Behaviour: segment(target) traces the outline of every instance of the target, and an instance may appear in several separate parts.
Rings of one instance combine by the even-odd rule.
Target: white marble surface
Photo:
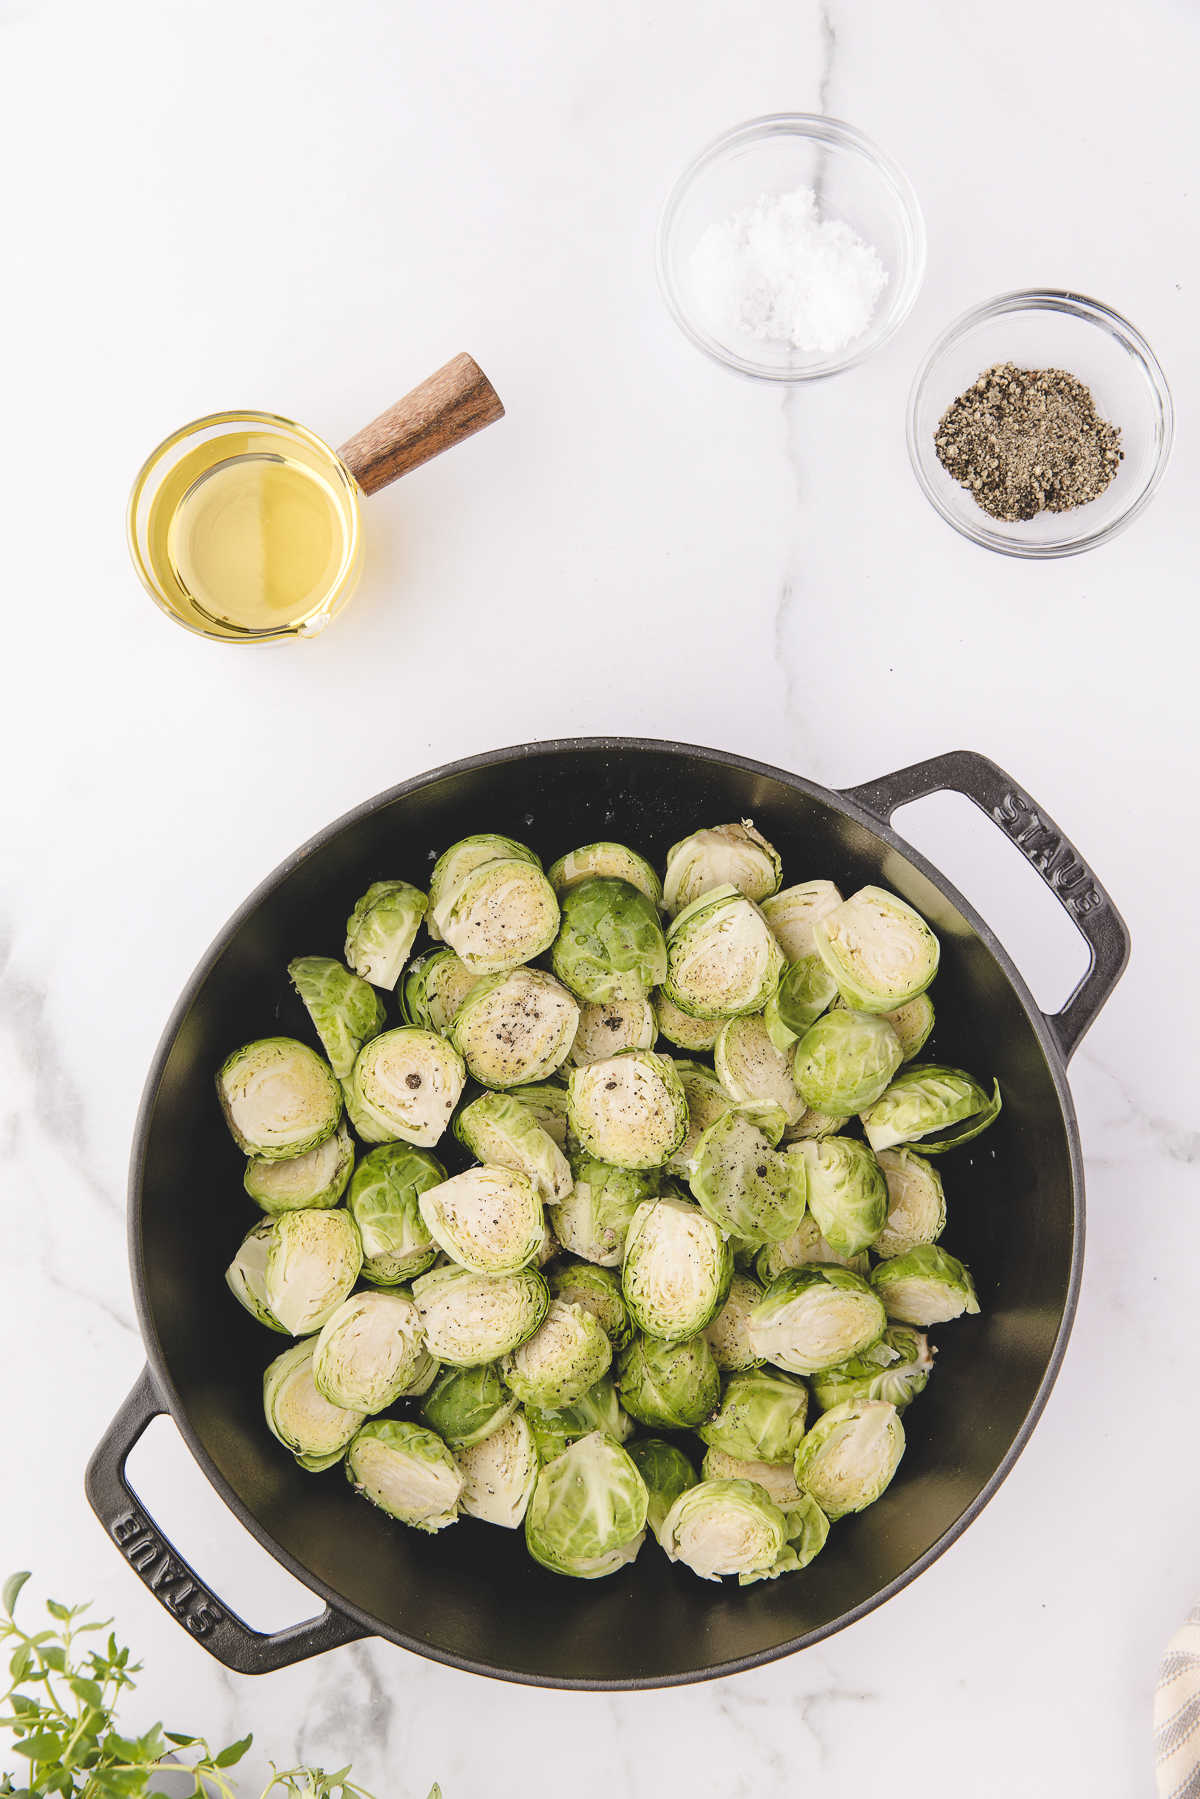
[[[295,0],[0,0],[0,146],[7,171],[3,468],[5,572],[2,1135],[6,1216],[3,1432],[23,1431],[0,1491],[0,1556],[65,1595],[95,1594],[147,1657],[146,1708],[214,1733],[255,1729],[261,1748],[354,1763],[380,1794],[420,1796],[436,1774],[450,1798],[683,1793],[944,1799],[1072,1792],[1121,1799],[1149,1789],[1148,1702],[1159,1648],[1200,1587],[1200,1432],[1194,1400],[1197,1212],[1195,572],[1198,18],[1182,0],[1012,0],[1003,8],[849,0],[610,0],[602,7]],[[121,1234],[125,1160],[143,1073],[176,991],[233,906],[293,845],[359,798],[441,759],[531,736],[590,731],[655,733],[729,746],[841,786],[948,747],[977,746],[1007,765],[1073,833],[1128,915],[1135,961],[1073,1070],[1091,1183],[1084,1298],[1068,1361],[1042,1425],[1008,1483],[959,1545],[898,1601],[805,1656],[710,1687],[618,1699],[507,1690],[371,1644],[257,1683],[226,1677],[159,1609],[99,1534],[81,1495],[85,1456],[141,1364]],[[121,543],[124,493],[142,453],[177,421],[231,403],[292,412],[336,441],[448,354],[473,351],[508,401],[507,422],[370,505],[370,572],[354,609],[320,642],[238,654],[174,631],[140,594]],[[734,380],[685,345],[660,306],[651,269],[655,209],[679,166],[713,133],[756,112],[822,106],[862,126],[907,166],[927,214],[931,259],[916,313],[876,363],[790,394]],[[916,358],[951,315],[993,292],[1034,282],[1075,286],[1127,312],[1160,352],[1183,423],[1162,494],[1132,531],[1093,556],[1039,567],[988,556],[950,534],[915,489],[903,449],[903,402]],[[1005,851],[932,804],[911,827],[993,917],[1048,1004],[1061,998],[1075,946]],[[264,1625],[307,1609],[221,1511],[164,1426],[137,1469],[182,1543]]]

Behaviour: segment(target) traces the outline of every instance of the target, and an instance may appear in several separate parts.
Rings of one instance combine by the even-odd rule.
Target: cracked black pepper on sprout
[[[969,492],[983,511],[1003,522],[1025,521],[1043,511],[1064,512],[1096,500],[1112,482],[1122,458],[1120,429],[1099,416],[1091,391],[1071,373],[1060,369],[1024,369],[1007,362],[989,367],[945,412],[933,437],[939,462]]]

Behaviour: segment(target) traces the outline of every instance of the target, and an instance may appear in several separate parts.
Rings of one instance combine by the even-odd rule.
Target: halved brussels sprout
[[[798,1498],[786,1504],[776,1501],[784,1512],[787,1541],[783,1550],[772,1567],[764,1571],[745,1573],[739,1576],[739,1585],[748,1585],[762,1579],[774,1579],[783,1574],[801,1570],[811,1562],[824,1546],[828,1538],[830,1526],[828,1518],[810,1494],[798,1490]]]
[[[666,974],[666,948],[657,908],[637,887],[624,880],[589,878],[570,888],[562,897],[560,926],[550,955],[555,975],[583,1001],[601,1004],[610,1001],[644,999]]]
[[[783,1272],[771,1283],[751,1319],[751,1341],[763,1359],[798,1375],[819,1373],[861,1353],[882,1336],[887,1320],[882,1302],[865,1280],[847,1269],[835,1264],[810,1264]]]
[[[512,1090],[506,1093],[484,1092],[458,1113],[453,1122],[453,1133],[481,1163],[516,1171],[530,1181],[543,1201],[551,1204],[567,1196],[573,1183],[567,1156],[531,1111]]]
[[[850,1268],[864,1278],[869,1272],[869,1258],[864,1254],[848,1256],[834,1249],[823,1236],[815,1219],[807,1214],[796,1230],[777,1243],[764,1246],[755,1259],[755,1274],[766,1287],[783,1271],[810,1263],[831,1263]]]
[[[684,1012],[660,989],[653,996],[653,1005],[659,1033],[675,1046],[694,1053],[708,1052],[713,1050],[723,1019],[697,1019]]]
[[[744,1460],[774,1462],[791,1460],[804,1434],[809,1394],[803,1382],[783,1372],[763,1368],[731,1375],[724,1385],[719,1410],[697,1428],[702,1442]]]
[[[580,1305],[595,1316],[616,1350],[620,1349],[631,1339],[632,1327],[617,1268],[573,1259],[563,1259],[548,1271],[547,1278],[552,1295],[569,1303]]]
[[[832,1135],[826,1139],[796,1143],[787,1153],[804,1161],[808,1175],[808,1208],[829,1245],[846,1257],[854,1257],[875,1243],[886,1221],[888,1209],[888,1188],[882,1171],[868,1148],[856,1139]]]
[[[761,908],[788,961],[793,964],[815,953],[814,927],[817,921],[835,910],[844,901],[841,892],[833,882],[822,878],[788,887],[762,900]]]
[[[814,1401],[823,1411],[851,1400],[878,1399],[893,1403],[900,1412],[926,1387],[933,1368],[933,1353],[923,1333],[910,1326],[892,1323],[877,1344],[839,1366],[813,1377],[810,1384]]]
[[[401,1012],[406,1023],[445,1035],[462,1002],[483,977],[468,968],[450,947],[441,946],[429,950],[412,962],[405,973],[401,997]]]
[[[841,1132],[850,1121],[850,1115],[828,1113],[815,1108],[806,1108],[797,1121],[785,1129],[783,1139],[786,1143],[820,1139]]]
[[[839,991],[847,1006],[869,1013],[887,1013],[915,998],[929,986],[937,972],[940,950],[938,940],[921,915],[897,896],[875,886],[865,886],[814,924],[815,949],[838,982]]]
[[[783,955],[760,910],[733,886],[724,886],[706,894],[678,913],[667,932],[668,972],[662,986],[667,997],[682,1011],[700,1019],[718,1019],[761,1010],[778,985],[784,966]]]
[[[330,1208],[338,1203],[350,1178],[354,1163],[354,1145],[343,1120],[334,1134],[315,1148],[295,1157],[275,1161],[254,1157],[248,1158],[244,1175],[244,1189],[265,1213],[274,1214],[290,1210]]]
[[[294,959],[288,965],[288,975],[308,1013],[336,1077],[341,1081],[349,1076],[362,1045],[382,1030],[386,1019],[385,1008],[373,986],[335,960],[317,955]]]
[[[266,1367],[263,1378],[263,1407],[267,1425],[274,1437],[290,1451],[303,1470],[321,1472],[338,1462],[366,1417],[365,1411],[345,1408],[326,1399],[313,1380],[314,1338],[294,1343]]]
[[[517,860],[527,862],[540,871],[541,861],[530,848],[508,837],[493,833],[472,835],[457,842],[438,858],[432,871],[429,896],[430,908],[427,924],[431,936],[437,941],[444,935],[439,915],[448,910],[464,881],[480,867],[492,862]]]
[[[333,1404],[367,1414],[382,1412],[405,1393],[421,1362],[424,1343],[419,1311],[408,1294],[362,1291],[344,1300],[321,1328],[314,1351],[313,1376],[319,1391]]]
[[[623,1290],[631,1318],[647,1336],[676,1343],[704,1331],[724,1302],[732,1277],[732,1253],[719,1228],[694,1205],[670,1196],[640,1204],[631,1221],[625,1244],[622,1276]]]
[[[729,1575],[765,1577],[788,1543],[785,1515],[762,1487],[748,1480],[704,1479],[681,1494],[671,1507],[662,1525],[660,1541],[670,1560],[684,1563],[703,1579],[716,1580]]]
[[[350,1083],[359,1117],[351,1117],[362,1135],[361,1118],[382,1141],[399,1140],[429,1149],[438,1144],[465,1085],[466,1072],[462,1059],[449,1042],[436,1033],[404,1025],[378,1035],[364,1046],[355,1064]]]
[[[707,1479],[737,1479],[753,1481],[763,1488],[774,1503],[784,1511],[801,1501],[802,1491],[796,1484],[793,1471],[794,1452],[781,1462],[766,1462],[742,1459],[716,1447],[709,1447],[703,1458],[701,1474]],[[636,1453],[636,1444],[630,1453]]]
[[[554,892],[538,865],[527,860],[514,858],[487,862],[477,867],[458,884],[436,916],[440,935],[470,969],[481,975],[510,971],[532,960],[551,947],[559,929],[559,907]]]
[[[752,901],[760,901],[775,893],[780,886],[782,866],[779,854],[749,820],[698,830],[672,847],[668,854],[662,897],[667,911],[673,918],[700,897],[722,887],[731,887]]]
[[[606,1374],[580,1397],[567,1405],[549,1409],[526,1403],[524,1409],[541,1461],[545,1463],[555,1458],[574,1442],[591,1433],[600,1432],[623,1444],[634,1431],[633,1421],[620,1405],[612,1378]]]
[[[765,1029],[772,1045],[781,1053],[790,1054],[794,1045],[832,1004],[837,996],[837,984],[819,957],[813,954],[791,963],[785,969],[778,987],[767,1003],[763,1017]]]
[[[607,1372],[612,1360],[612,1345],[595,1316],[584,1308],[553,1298],[537,1331],[504,1359],[502,1370],[504,1381],[522,1402],[548,1410],[560,1409],[581,1398]]]
[[[511,1096],[522,1103],[560,1149],[568,1150],[568,1097],[566,1087],[554,1079],[507,1089]]]
[[[554,863],[548,871],[548,878],[560,898],[569,889],[590,878],[617,879],[629,882],[657,906],[662,902],[662,886],[656,871],[641,855],[624,845],[612,842],[597,842],[569,852]]]
[[[803,1163],[787,1152],[777,1152],[752,1117],[740,1110],[727,1113],[708,1128],[698,1142],[689,1183],[700,1208],[726,1233],[753,1247],[784,1238],[797,1227],[805,1213],[807,1182]]]
[[[441,1370],[441,1363],[428,1352],[428,1348],[422,1347],[416,1369],[402,1393],[401,1398],[421,1398],[430,1390]]]
[[[840,1404],[820,1415],[797,1450],[794,1467],[796,1481],[816,1501],[830,1521],[864,1509],[880,1497],[893,1478],[905,1448],[905,1432],[896,1406],[882,1400],[855,1400]]]
[[[452,1525],[459,1517],[463,1478],[448,1448],[435,1433],[414,1423],[375,1419],[361,1427],[347,1451],[347,1474],[354,1490],[398,1521],[431,1534]]]
[[[436,1260],[438,1249],[420,1216],[419,1195],[446,1180],[446,1170],[432,1154],[403,1143],[388,1143],[371,1150],[360,1162],[353,1175],[347,1196],[347,1208],[359,1231],[363,1253],[362,1273],[369,1281],[390,1287],[422,1273]]]
[[[694,1427],[715,1410],[720,1398],[720,1375],[710,1349],[703,1335],[674,1344],[638,1335],[618,1358],[617,1389],[624,1409],[640,1423],[659,1429],[685,1429]]]
[[[717,1075],[726,1092],[739,1105],[771,1105],[782,1110],[787,1125],[794,1123],[805,1110],[805,1102],[799,1093],[792,1077],[790,1056],[783,1054],[772,1041],[763,1015],[750,1015],[727,1020],[723,1025],[715,1046],[714,1061]]]
[[[658,1170],[642,1171],[614,1167],[580,1151],[570,1157],[574,1187],[564,1200],[550,1208],[551,1223],[562,1247],[583,1260],[604,1267],[618,1267],[622,1260],[628,1227],[638,1206],[658,1191]]]
[[[660,1438],[644,1438],[630,1444],[628,1451],[644,1481],[648,1492],[647,1525],[660,1544],[663,1523],[676,1499],[697,1482],[697,1474],[689,1458],[676,1446]]]
[[[434,1269],[414,1281],[412,1291],[422,1317],[428,1351],[441,1361],[457,1366],[472,1366],[495,1361],[523,1343],[538,1329],[549,1305],[549,1293],[541,1273],[527,1268],[510,1275],[490,1276],[451,1266]]]
[[[361,1267],[361,1246],[357,1230],[346,1210],[290,1211],[264,1221],[248,1235],[227,1274],[227,1282],[242,1304],[260,1320],[297,1337],[318,1331],[353,1289]]]
[[[1000,1113],[1002,1101],[998,1082],[994,1082],[991,1097],[969,1073],[942,1065],[913,1063],[903,1070],[875,1103],[863,1111],[862,1121],[867,1140],[875,1152],[914,1141],[926,1155],[941,1154],[974,1138],[990,1125]]]
[[[275,1037],[247,1043],[227,1057],[217,1075],[217,1093],[231,1134],[243,1153],[268,1162],[306,1154],[335,1134],[341,1117],[343,1094],[328,1064],[309,1047],[293,1038]]]
[[[484,1087],[506,1089],[543,1081],[566,1061],[579,1023],[579,1006],[573,996],[550,974],[538,969],[520,968],[482,980],[463,1002],[450,1027],[450,1040],[462,1054],[473,1077]]]
[[[671,1058],[649,1051],[632,1051],[570,1072],[568,1084],[570,1129],[590,1154],[615,1166],[636,1170],[662,1167],[678,1149],[688,1132],[688,1102]]]
[[[529,1425],[519,1412],[482,1440],[456,1450],[455,1457],[463,1483],[460,1504],[463,1513],[502,1528],[517,1529],[522,1525],[538,1477],[539,1457]]]
[[[647,998],[615,1000],[600,1004],[586,1004],[581,1008],[580,1019],[568,1059],[572,1065],[586,1066],[632,1049],[652,1050],[657,1034],[657,1021],[653,1006]]]
[[[448,1367],[441,1371],[423,1398],[420,1410],[425,1421],[456,1454],[481,1442],[509,1420],[517,1408],[518,1399],[505,1388],[497,1365],[485,1364],[471,1367]]]
[[[273,1316],[265,1298],[265,1277],[268,1252],[274,1241],[275,1218],[266,1218],[247,1233],[226,1272],[226,1282],[231,1292],[248,1313],[266,1327],[281,1334],[289,1334],[286,1327]]]
[[[936,1169],[926,1158],[907,1148],[880,1150],[877,1160],[887,1185],[888,1207],[886,1222],[874,1245],[875,1252],[882,1258],[897,1257],[920,1244],[936,1242],[945,1229],[947,1217],[943,1183]]]
[[[866,1110],[884,1093],[903,1058],[898,1037],[884,1018],[843,1008],[828,1012],[818,1019],[795,1045],[792,1074],[804,1104],[827,1112],[849,1114]]]
[[[905,1004],[883,1015],[894,1030],[901,1044],[903,1060],[908,1063],[921,1050],[932,1032],[935,1021],[934,1007],[928,993],[923,993]]]
[[[644,1536],[648,1497],[644,1481],[626,1451],[613,1440],[598,1432],[585,1436],[541,1469],[525,1518],[526,1545],[534,1559],[554,1572],[579,1578],[600,1578],[635,1559]]]
[[[669,1170],[686,1178],[690,1175],[697,1146],[703,1133],[717,1120],[733,1110],[733,1103],[711,1068],[695,1061],[675,1059],[675,1067],[685,1094],[688,1110],[688,1125],[685,1137],[667,1165]]]
[[[749,1331],[750,1314],[763,1296],[763,1289],[759,1282],[740,1270],[734,1271],[726,1301],[706,1328],[704,1333],[719,1370],[729,1373],[743,1372],[759,1366],[760,1360],[751,1343]]]
[[[531,1181],[525,1175],[504,1167],[474,1167],[420,1194],[419,1206],[424,1225],[446,1254],[461,1267],[486,1275],[511,1275],[536,1261],[542,1244],[545,1221],[541,1201]]]
[[[372,884],[356,904],[348,921],[344,955],[347,963],[356,974],[376,986],[393,990],[409,956],[429,903],[425,894],[405,881],[380,881]]]
[[[980,1309],[971,1275],[963,1263],[936,1244],[920,1244],[905,1253],[879,1263],[872,1274],[872,1283],[891,1321],[926,1327],[950,1321],[964,1314],[977,1315]]]

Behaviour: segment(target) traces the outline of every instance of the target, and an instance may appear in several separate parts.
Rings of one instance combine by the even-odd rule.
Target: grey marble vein
[[[817,111],[823,114],[830,111],[830,100],[839,45],[833,5],[830,0],[824,0],[819,8],[820,58],[820,69],[817,93]]]
[[[1126,1109],[1125,1122],[1149,1137],[1172,1161],[1190,1166],[1200,1163],[1200,1131],[1176,1119],[1148,1110],[1134,1094],[1128,1082],[1090,1050],[1085,1050],[1081,1057],[1082,1064],[1094,1069],[1115,1089]],[[1089,1152],[1088,1161],[1096,1165],[1102,1165],[1115,1158]]]

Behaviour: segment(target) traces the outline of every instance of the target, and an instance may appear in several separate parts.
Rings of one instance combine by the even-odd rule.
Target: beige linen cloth
[[[1196,1604],[1168,1645],[1160,1670],[1154,1703],[1154,1734],[1158,1799],[1200,1799],[1200,1603]]]

